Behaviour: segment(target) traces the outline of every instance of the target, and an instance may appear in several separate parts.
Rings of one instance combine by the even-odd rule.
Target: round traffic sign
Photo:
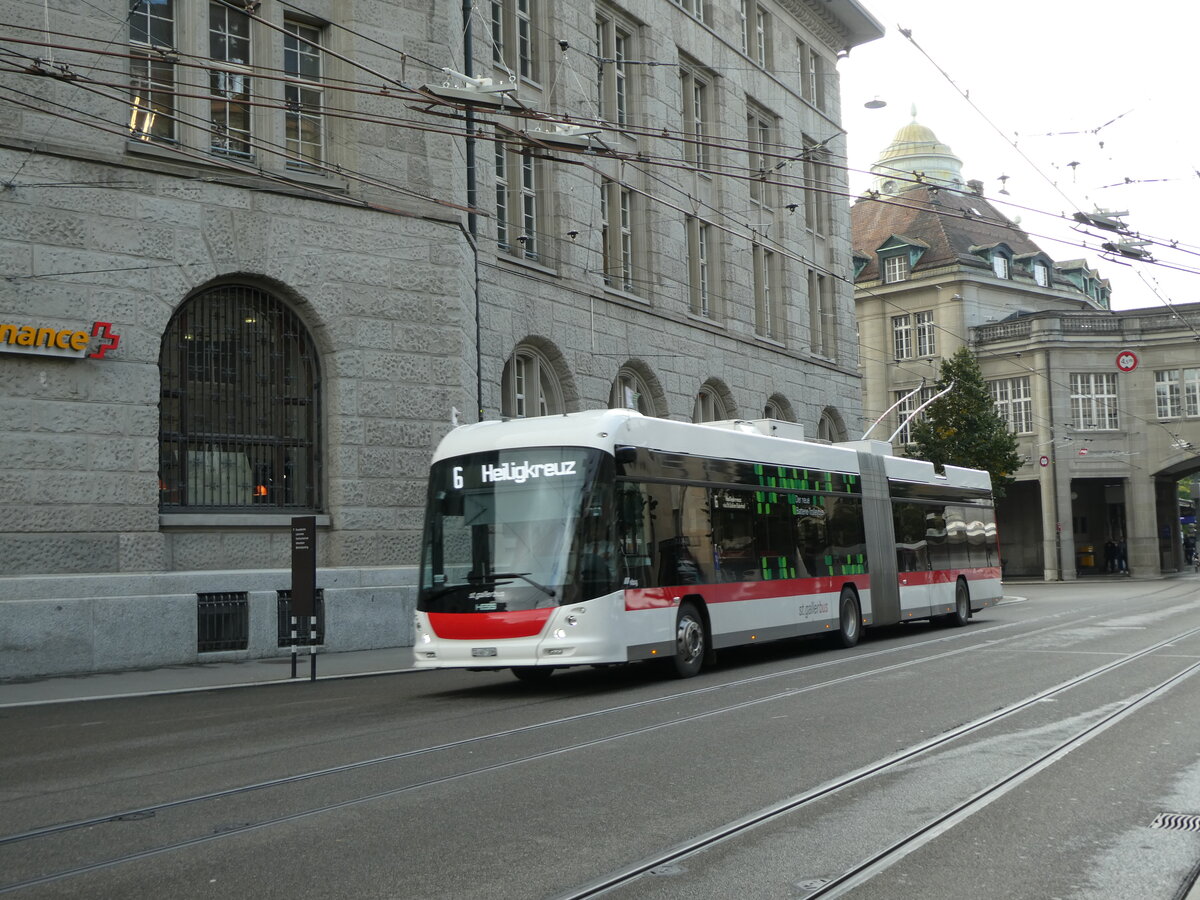
[[[1138,357],[1132,350],[1123,350],[1116,356],[1116,366],[1119,371],[1127,373],[1135,370],[1138,364]]]
[[[1047,467],[1050,461],[1048,456],[1042,455],[1039,460],[1039,465],[1042,467]]]

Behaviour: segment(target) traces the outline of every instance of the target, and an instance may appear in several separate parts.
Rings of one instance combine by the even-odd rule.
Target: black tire
[[[955,596],[955,611],[946,617],[946,623],[952,627],[962,627],[967,625],[971,616],[969,591],[965,581],[961,580],[956,581]]]
[[[524,682],[535,683],[542,683],[548,680],[555,669],[549,666],[523,666],[521,667],[512,667],[511,671],[516,678]]]
[[[847,586],[842,589],[839,601],[839,624],[838,641],[843,648],[852,648],[858,644],[862,633],[862,621],[861,612],[857,595],[853,589]]]
[[[702,669],[708,647],[708,642],[704,622],[695,603],[689,601],[681,604],[677,616],[675,635],[676,652],[673,658],[674,671],[677,677],[686,678],[696,676]]]

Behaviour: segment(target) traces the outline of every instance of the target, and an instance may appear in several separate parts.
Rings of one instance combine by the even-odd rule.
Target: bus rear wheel
[[[511,671],[517,679],[525,682],[538,683],[544,682],[549,679],[555,668],[548,666],[523,666],[521,667],[512,667]]]
[[[849,587],[843,587],[839,601],[839,632],[838,639],[841,646],[845,648],[851,648],[857,645],[861,636],[861,613],[857,596],[853,589]]]
[[[946,623],[952,627],[961,627],[967,625],[970,617],[970,600],[968,587],[964,581],[960,579],[956,582],[955,595],[955,610],[946,617]]]
[[[679,609],[676,626],[676,651],[673,659],[675,674],[681,678],[692,677],[699,673],[702,667],[707,649],[707,637],[703,620],[695,604],[691,602],[684,602]]]

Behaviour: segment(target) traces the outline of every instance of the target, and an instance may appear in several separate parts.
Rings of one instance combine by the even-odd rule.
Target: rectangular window
[[[709,254],[711,235],[711,226],[695,217],[688,217],[686,222],[688,243],[690,309],[694,314],[708,318],[712,317]]]
[[[932,311],[922,311],[914,314],[917,348],[917,356],[931,356],[936,354],[936,332],[934,322],[934,315]]]
[[[1117,377],[1115,373],[1108,374],[1088,373],[1071,373],[1070,380],[1072,415],[1072,423],[1075,428],[1093,428],[1114,430],[1119,427],[1117,400]]]
[[[513,149],[497,142],[495,146],[494,166],[495,170],[496,237],[498,250],[523,258],[534,260],[539,258],[539,161],[530,154]]]
[[[682,9],[697,20],[703,22],[705,21],[705,0],[671,0],[674,4]]]
[[[518,241],[524,244],[524,257],[531,259],[538,259],[538,233],[537,210],[538,202],[537,163],[532,155],[528,152],[521,154],[520,161],[521,180],[520,187],[520,209],[523,232]]]
[[[817,108],[825,110],[825,62],[816,49],[797,39],[797,65],[802,98]]]
[[[1048,287],[1050,282],[1049,275],[1049,268],[1044,262],[1036,262],[1033,267],[1034,278],[1037,285],[1043,287]]]
[[[892,316],[892,327],[894,358],[900,360],[912,358],[913,354],[913,330],[910,315]]]
[[[536,46],[534,23],[534,0],[491,0],[491,25],[492,57],[494,65],[525,82],[538,82]]]
[[[837,323],[830,278],[810,268],[808,275],[811,351],[830,359],[836,359],[836,341]]]
[[[508,152],[503,144],[498,141],[494,144],[495,185],[495,207],[496,237],[498,249],[508,251],[510,239],[509,230],[508,189],[509,184],[507,163],[508,157]]]
[[[175,65],[156,50],[173,50],[175,46],[174,0],[161,0],[159,3],[137,3],[129,14],[130,69],[131,104],[129,126],[130,137],[140,140],[170,142],[176,140],[175,83]]]
[[[1158,418],[1176,418],[1180,416],[1182,408],[1180,385],[1180,370],[1163,370],[1155,372],[1155,383],[1156,413]]]
[[[1010,279],[1010,263],[1008,258],[1002,254],[996,253],[992,259],[992,263],[994,274],[999,278],[1006,279]]]
[[[321,41],[321,31],[318,27],[284,19],[284,69],[287,80],[284,85],[285,99],[285,132],[288,168],[319,169],[324,161],[324,134]]]
[[[598,81],[598,105],[600,118],[622,126],[630,123],[631,72],[627,62],[633,51],[633,26],[611,13],[600,12],[596,19],[597,54],[600,58]]]
[[[827,234],[832,216],[831,181],[829,175],[829,167],[823,152],[810,137],[805,136],[801,139],[804,147],[803,171],[805,210],[805,223],[807,228],[819,234]]]
[[[688,64],[682,64],[680,70],[683,117],[684,147],[684,158],[701,168],[709,166],[708,125],[711,117],[708,109],[710,79],[698,69]]]
[[[998,380],[989,382],[989,389],[998,413],[1004,420],[1009,430],[1015,434],[1032,433],[1033,429],[1030,378],[1025,376],[1016,378]]]
[[[920,393],[914,395],[901,403],[896,410],[896,426],[900,429],[894,439],[894,443],[903,444],[911,443],[912,438],[911,430],[913,422],[920,421],[920,415],[909,422],[905,422],[919,408],[936,394],[938,388],[932,387],[922,388]],[[900,401],[909,391],[894,391],[895,401]]]
[[[782,334],[780,308],[779,270],[777,254],[756,243],[753,247],[753,252],[756,334],[778,340]]]
[[[757,6],[755,16],[755,40],[754,57],[759,66],[769,69],[770,55],[770,18],[768,12]]]
[[[756,0],[740,0],[738,10],[740,28],[741,50],[761,67],[769,69],[771,61],[771,24],[769,15]]]
[[[752,200],[764,206],[773,206],[775,197],[774,186],[768,182],[773,170],[773,156],[775,148],[776,119],[767,112],[751,108],[747,116],[747,141],[750,194]]]
[[[601,183],[601,227],[604,258],[604,284],[635,294],[633,229],[634,225],[634,192],[618,182],[606,179]]]
[[[1189,417],[1200,416],[1200,368],[1182,369],[1183,381],[1184,405],[1184,414]]]
[[[251,46],[250,42],[251,20],[247,14],[218,2],[209,2],[209,57],[213,65],[209,70],[210,148],[213,153],[247,158],[252,154],[251,131]]]
[[[903,281],[908,278],[910,270],[909,256],[905,253],[884,258],[884,283],[894,283]]]

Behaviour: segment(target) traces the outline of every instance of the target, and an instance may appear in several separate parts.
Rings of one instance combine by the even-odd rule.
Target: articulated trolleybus
[[[543,679],[556,668],[664,659],[683,677],[695,675],[718,648],[828,631],[850,648],[866,627],[927,618],[965,626],[972,612],[995,604],[1002,593],[990,477],[983,471],[949,467],[940,475],[929,462],[893,457],[887,442],[863,441],[831,445],[778,436],[800,426],[770,420],[691,424],[643,416],[627,409],[599,411],[460,426],[445,437],[435,453],[430,479],[415,627],[417,668],[512,669],[519,679]]]

